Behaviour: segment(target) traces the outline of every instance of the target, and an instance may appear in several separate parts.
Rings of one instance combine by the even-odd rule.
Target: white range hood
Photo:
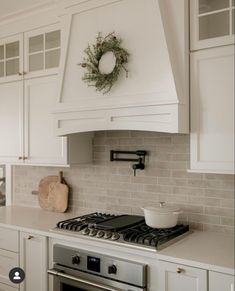
[[[188,0],[121,0],[117,1],[111,0],[91,0],[89,1],[69,1],[70,5],[65,1],[62,18],[63,28],[62,32],[63,40],[67,44],[62,52],[60,79],[60,96],[54,113],[57,135],[64,135],[79,132],[122,129],[131,130],[143,130],[178,133],[187,133],[189,129],[189,92],[188,88],[189,62],[188,25]],[[77,64],[83,61],[84,51],[88,44],[94,44],[98,31],[105,35],[113,31],[122,38],[124,47],[130,52],[130,59],[128,65],[129,77],[121,76],[110,92],[104,95],[95,91],[94,87],[89,87],[82,80],[84,70]]]

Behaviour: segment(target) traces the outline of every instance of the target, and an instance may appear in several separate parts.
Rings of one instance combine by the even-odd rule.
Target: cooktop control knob
[[[112,232],[108,231],[106,231],[104,235],[104,239],[108,239],[112,237]]]
[[[94,236],[98,233],[97,232],[95,229],[91,229],[89,233],[89,236],[93,237]]]
[[[108,274],[116,274],[117,273],[117,269],[116,265],[112,264],[114,265],[110,265],[108,268]]]
[[[89,228],[86,228],[82,230],[82,234],[84,235],[88,235],[90,231]]]
[[[114,241],[119,239],[120,237],[121,236],[117,233],[113,233],[111,239],[112,240]]]
[[[77,255],[76,255],[72,257],[72,263],[73,265],[77,264],[77,266],[80,262],[80,257]]]
[[[99,230],[96,235],[97,238],[102,238],[104,235],[105,234],[104,231],[100,230]]]

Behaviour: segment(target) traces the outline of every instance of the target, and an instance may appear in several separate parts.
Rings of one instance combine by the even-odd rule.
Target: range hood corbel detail
[[[123,0],[115,1],[99,0],[81,1],[65,9],[61,17],[63,25],[62,36],[65,43],[61,58],[60,85],[60,92],[58,102],[54,114],[57,127],[56,131],[58,136],[79,132],[122,129],[131,130],[143,130],[178,133],[188,133],[189,129],[189,52],[188,29],[188,0]],[[85,47],[92,43],[99,31],[105,34],[114,30],[123,40],[123,44],[130,53],[130,60],[128,64],[129,78],[121,76],[110,92],[106,95],[96,92],[93,87],[89,87],[82,81],[83,71],[77,64],[83,60]]]

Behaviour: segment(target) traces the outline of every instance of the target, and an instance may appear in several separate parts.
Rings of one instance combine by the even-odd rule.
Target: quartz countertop
[[[229,274],[234,274],[234,236],[222,233],[210,232],[194,231],[194,232],[181,240],[166,248],[150,255],[155,255],[158,259],[166,261],[174,262],[178,264],[182,264]],[[0,227],[4,227],[22,231],[34,232],[40,234],[50,237],[59,237],[67,240],[76,240],[76,237],[63,234],[57,234],[51,231],[55,226],[58,221],[65,220],[77,216],[86,214],[85,212],[73,213],[56,213],[43,210],[39,208],[24,207],[18,206],[6,206],[4,207],[0,207]],[[110,243],[109,248],[113,246]],[[83,236],[83,240],[87,239]],[[102,240],[101,243],[106,244]]]
[[[173,262],[178,262],[180,258],[182,264],[191,264],[196,267],[203,268],[229,274],[234,274],[234,237],[235,236],[221,233],[211,232],[194,231],[192,234],[179,241],[164,249],[158,253],[159,258],[163,260],[167,260],[169,259]]]
[[[71,218],[75,216],[75,214],[69,213],[58,213],[46,211],[40,208],[25,207],[17,206],[7,206],[3,207],[0,207],[0,226],[19,230],[23,230],[40,232],[42,234],[48,235],[49,230],[55,227],[57,222]],[[81,213],[77,216],[82,215]]]

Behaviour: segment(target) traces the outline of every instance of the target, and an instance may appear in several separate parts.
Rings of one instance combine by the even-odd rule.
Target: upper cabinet
[[[31,31],[24,34],[24,43],[25,47],[24,54],[24,69],[26,74],[25,77],[27,78],[36,77],[44,75],[58,73],[58,69],[60,61],[61,41],[61,33],[58,25],[52,25],[48,28],[40,29]]]
[[[13,81],[22,80],[23,76],[23,34],[17,34],[17,35],[9,37],[4,39],[0,39],[0,83]]]
[[[23,114],[22,116],[23,108],[23,82],[19,81],[10,83],[0,84],[0,104],[5,106],[0,106],[0,130],[1,134],[0,151],[0,161],[4,163],[5,162],[13,162],[18,161],[19,156],[22,156],[23,146]]]
[[[62,166],[77,163],[91,162],[92,158],[92,134],[86,133],[78,135],[73,135],[66,137],[56,137],[54,133],[54,124],[52,114],[53,108],[56,101],[57,85],[57,76],[47,76],[43,77],[30,79],[29,80],[6,83],[0,85],[0,103],[5,105],[0,107],[0,130],[1,134],[0,151],[0,162],[5,163],[17,164],[38,165]]]
[[[234,174],[234,26],[235,4],[235,0],[191,0],[191,60],[190,66],[191,70],[190,76],[191,116],[191,156],[190,171],[195,172]]]
[[[196,172],[219,173],[223,173],[234,174],[234,45],[218,47],[207,50],[200,50],[191,54],[191,170]]]
[[[235,4],[234,0],[190,0],[191,20],[191,50],[195,50],[223,45],[234,44],[234,30]]]
[[[33,30],[28,32],[19,34],[6,38],[0,40],[0,83],[3,83],[36,77],[44,76],[58,73],[58,69],[60,62],[61,38],[60,33],[60,29],[58,25],[51,25],[37,30]]]
[[[71,133],[88,131],[121,129],[132,130],[144,130],[164,132],[187,133],[189,129],[188,103],[189,99],[188,80],[189,76],[188,1],[184,0],[173,1],[137,0],[113,1],[107,0],[93,1],[74,1],[70,6],[68,0],[62,20],[62,41],[68,44],[61,51],[60,90],[60,96],[55,113],[55,117],[58,135],[63,135]],[[129,72],[128,77],[122,72],[109,93],[103,94],[97,91],[95,87],[88,86],[82,79],[85,71],[79,64],[83,61],[88,44],[93,45],[96,41],[97,35],[100,31],[104,37],[115,31],[116,35],[122,39],[122,45],[130,54],[128,62],[126,66]]]
[[[59,25],[53,24],[34,30],[7,38],[1,40],[0,45],[0,103],[5,105],[0,107],[0,130],[1,134],[0,151],[0,163],[36,165],[65,166],[76,163],[92,162],[92,134],[88,133],[66,137],[56,137],[54,130],[54,122],[52,112],[53,111],[57,100],[58,82],[58,69],[60,61],[61,38]]]

